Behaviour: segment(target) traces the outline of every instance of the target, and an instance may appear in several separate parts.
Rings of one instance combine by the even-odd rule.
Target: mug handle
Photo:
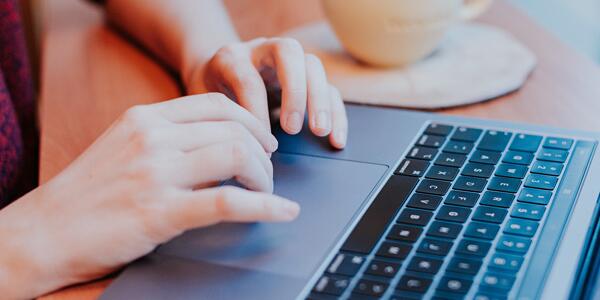
[[[461,19],[465,20],[469,20],[475,18],[480,15],[488,9],[492,2],[492,0],[464,0],[464,5],[461,12]]]

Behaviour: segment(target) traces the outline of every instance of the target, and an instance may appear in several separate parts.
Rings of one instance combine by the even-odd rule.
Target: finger
[[[282,128],[289,134],[297,134],[302,128],[307,100],[307,92],[306,73],[304,55],[302,47],[296,40],[285,38],[283,39],[272,39],[273,42],[265,44],[270,53],[269,57],[274,61],[265,63],[267,64],[272,63],[277,73],[277,77],[281,86],[282,92],[282,97],[281,116],[280,120]]]
[[[312,132],[318,136],[325,136],[331,133],[331,95],[325,71],[319,59],[315,55],[308,54],[306,57],[306,69],[308,93],[308,104],[309,126]]]
[[[265,149],[256,138],[249,130],[239,123],[231,121],[218,121],[216,122],[211,122],[176,124],[160,134],[164,136],[162,141],[166,144],[176,149],[186,152],[193,151],[206,146],[238,140],[243,141],[258,158],[263,167],[267,172],[269,177],[272,177],[272,165],[265,153]]]
[[[230,222],[255,222],[259,221],[272,222],[291,221],[298,216],[301,207],[296,203],[272,194],[268,194],[249,191],[234,187],[224,186],[220,187],[187,192],[179,199],[167,207],[167,218],[172,221],[175,226],[183,231],[194,228],[206,226],[225,221]]]
[[[205,122],[178,124],[173,124],[162,129],[160,135],[162,136],[161,140],[173,149],[188,152],[208,145],[235,139],[242,139],[252,145],[257,151],[268,152],[269,145],[259,141],[257,136],[256,136],[240,123],[233,121],[209,121]]]
[[[216,71],[215,73],[220,75],[225,84],[236,96],[238,103],[259,119],[265,126],[270,131],[270,126],[266,87],[260,74],[252,62],[249,51],[246,47],[237,46],[235,47],[225,47],[216,54],[213,67]],[[258,41],[263,39],[257,39],[257,41],[249,43],[252,45]]]
[[[208,94],[188,96],[169,101],[151,105],[149,107],[159,112],[163,117],[172,122],[177,123],[190,123],[208,121],[234,121],[242,124],[256,137],[265,148],[267,152],[274,152],[277,148],[277,140],[271,133],[257,118],[222,94],[218,93],[208,93]]]
[[[332,132],[329,137],[330,142],[335,148],[342,149],[346,146],[347,141],[348,125],[348,121],[344,104],[341,96],[336,87],[330,86],[332,117]]]
[[[265,192],[272,192],[273,187],[272,172],[272,165],[265,152],[257,153],[251,150],[251,146],[240,140],[227,141],[227,142],[210,145],[187,153],[171,162],[167,169],[168,174],[172,174],[172,177],[176,184],[189,188],[193,188],[215,182],[234,178],[240,183],[250,189]]]

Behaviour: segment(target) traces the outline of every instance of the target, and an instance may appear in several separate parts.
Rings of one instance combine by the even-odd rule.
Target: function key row
[[[573,139],[556,137],[551,137],[543,138],[542,136],[526,134],[517,134],[510,145],[509,150],[535,153],[544,139],[543,148],[563,150],[569,150],[573,144]],[[479,148],[484,150],[497,151],[499,152],[505,149],[513,134],[508,132],[493,130],[487,130],[484,135],[480,144]],[[450,139],[455,141],[474,142],[478,140],[484,130],[481,129],[471,128],[459,126],[452,135]],[[434,123],[428,126],[425,131],[425,135],[430,135],[446,137],[452,133],[454,126]]]

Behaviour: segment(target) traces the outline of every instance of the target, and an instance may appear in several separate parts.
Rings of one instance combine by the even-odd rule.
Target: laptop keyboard
[[[506,299],[520,278],[518,274],[527,262],[528,253],[534,244],[536,234],[543,225],[546,210],[551,205],[554,193],[575,141],[570,139],[438,124],[430,124],[391,176],[315,285],[308,299],[423,299],[463,299],[468,295],[477,299]]]

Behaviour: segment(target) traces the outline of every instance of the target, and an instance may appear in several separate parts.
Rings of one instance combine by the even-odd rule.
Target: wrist
[[[24,196],[0,211],[0,248],[2,252],[0,256],[0,289],[5,297],[9,299],[29,299],[56,289],[65,285],[64,269],[60,268],[61,255],[59,250],[49,243],[52,229],[39,221],[45,219],[40,202],[43,192],[43,186]]]

